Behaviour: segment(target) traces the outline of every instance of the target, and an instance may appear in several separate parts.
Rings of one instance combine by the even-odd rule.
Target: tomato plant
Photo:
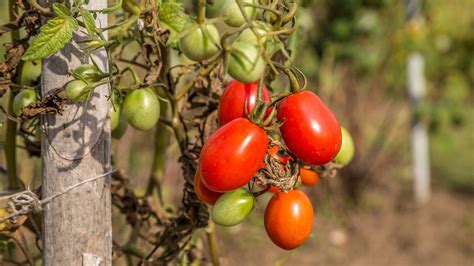
[[[121,223],[119,228],[133,228],[133,236],[117,250],[126,255],[130,264],[146,263],[164,265],[180,262],[195,265],[195,245],[196,229],[206,227],[211,252],[215,238],[211,218],[217,225],[230,226],[241,223],[252,211],[258,198],[268,192],[275,192],[265,211],[265,229],[274,243],[284,249],[292,249],[302,244],[311,231],[313,220],[312,206],[305,194],[297,189],[299,177],[304,185],[315,185],[319,179],[316,173],[300,166],[304,164],[325,164],[335,158],[336,164],[331,163],[317,168],[323,177],[326,168],[350,162],[353,152],[343,128],[341,152],[341,129],[333,114],[314,93],[299,90],[299,84],[307,78],[294,64],[300,35],[292,35],[304,28],[296,20],[298,1],[226,0],[219,10],[219,16],[210,18],[206,9],[212,1],[141,1],[129,0],[111,1],[108,7],[100,6],[97,1],[58,1],[40,6],[33,1],[18,1],[18,17],[13,25],[16,33],[22,27],[22,39],[12,40],[0,70],[0,95],[9,90],[5,153],[9,187],[18,189],[16,169],[16,144],[17,134],[24,139],[25,150],[32,155],[43,154],[45,184],[58,184],[58,190],[45,186],[43,198],[54,199],[55,203],[44,209],[46,217],[57,212],[57,207],[78,212],[78,204],[69,204],[62,196],[60,188],[74,189],[93,172],[110,171],[84,182],[100,182],[101,195],[109,195]],[[162,193],[165,177],[165,164],[177,155],[183,178],[174,182],[183,187],[181,206],[171,206],[168,193]],[[133,168],[125,174],[121,169],[129,154],[117,154],[138,143],[154,150],[152,160],[133,160]],[[110,203],[93,197],[85,199],[83,193],[77,193],[78,202],[102,207],[82,209],[88,212],[94,210],[110,218]],[[141,177],[130,183],[127,176],[146,163],[152,165],[147,179],[138,190],[133,184],[144,181]],[[104,227],[93,232],[106,232],[96,239],[107,240],[102,246],[111,245],[109,225],[102,219],[91,222]],[[68,223],[56,237],[69,241],[75,228]],[[67,246],[66,254],[79,254],[87,248],[80,244]],[[91,153],[94,170],[80,157],[93,150],[101,154]],[[59,158],[74,160],[67,168],[57,169]],[[120,140],[111,142],[107,127],[97,127],[109,118],[112,137]],[[48,145],[38,137],[40,125],[48,139]],[[90,251],[107,260],[110,256],[98,253],[113,247]],[[71,107],[71,101],[83,101],[82,105],[80,109]],[[44,75],[38,85],[42,62],[46,63]],[[78,171],[77,178],[69,179],[71,167]],[[76,223],[79,230],[90,233],[89,227]],[[46,246],[53,245],[44,240],[45,250],[65,250]],[[57,233],[46,218],[45,229]],[[133,249],[151,245],[145,253]],[[81,214],[83,218],[96,217],[97,213]],[[41,91],[44,98],[38,101],[35,91]],[[128,128],[128,123],[132,126],[127,137],[121,140]],[[52,146],[60,156],[51,156]],[[10,105],[18,117],[12,119]],[[55,264],[45,259],[42,263],[46,265]],[[132,140],[134,136],[143,137],[141,141]],[[284,79],[290,80],[290,86],[285,86]],[[101,156],[112,153],[114,158]],[[135,134],[135,130],[148,131]]]
[[[324,164],[331,161],[337,154],[341,146],[342,139],[340,126],[332,111],[323,103],[317,95],[309,91],[303,91],[291,95],[282,100],[278,106],[278,120],[284,122],[280,128],[280,132],[289,150],[297,156],[302,161],[311,165],[317,165]]]
[[[135,128],[144,131],[149,130],[155,126],[159,119],[160,113],[160,104],[158,99],[154,93],[151,88],[140,88],[129,93],[125,98],[123,105],[123,114],[126,118],[129,123]]]
[[[259,169],[266,153],[268,138],[264,130],[251,122],[247,119],[243,118],[237,118],[216,130],[210,137],[204,145],[200,155],[199,166],[204,184],[210,189],[215,191],[222,192],[230,191],[238,188],[248,183]]]
[[[255,105],[257,98],[257,90],[258,84],[257,82],[245,84],[234,80],[228,84],[221,97],[219,102],[218,111],[218,117],[219,125],[223,125],[237,118],[243,118],[248,117],[245,115],[251,113]],[[262,101],[267,102],[271,104],[270,95],[265,85],[262,90]],[[271,111],[270,107],[267,113]],[[247,106],[247,110],[245,110],[245,106]]]
[[[212,210],[212,218],[215,223],[221,225],[228,226],[232,226],[240,223],[250,214],[254,207],[255,200],[252,194],[246,190],[242,188],[233,191],[227,192],[222,195],[216,202]]]
[[[266,208],[264,218],[265,228],[268,235],[273,242],[282,249],[290,250],[300,246],[308,237],[312,230],[314,217],[312,204],[306,195],[301,190],[292,190],[287,192],[278,192],[273,195]]]

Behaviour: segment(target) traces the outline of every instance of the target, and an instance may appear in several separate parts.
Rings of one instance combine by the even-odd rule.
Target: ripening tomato
[[[293,190],[286,192],[278,192],[273,195],[266,208],[264,217],[265,229],[272,242],[281,248],[287,250],[293,249],[301,245],[307,238],[311,232],[313,224],[314,217],[312,204],[304,192],[297,190]]]
[[[340,126],[332,111],[325,105],[317,95],[309,91],[304,91],[290,95],[283,99],[278,106],[277,119],[284,122],[280,129],[281,135],[289,150],[302,161],[311,165],[319,165],[324,164],[332,160],[337,154],[341,146],[342,139]]]
[[[300,174],[301,180],[303,185],[308,186],[312,186],[316,185],[319,181],[320,180],[319,175],[318,173],[310,169],[309,169],[302,167],[300,169]]]
[[[342,135],[342,141],[341,148],[339,152],[335,158],[336,163],[342,164],[345,165],[351,162],[354,156],[355,151],[353,139],[352,139],[351,135],[348,130],[343,127],[341,127]]]
[[[237,118],[245,118],[245,102],[247,102],[247,111],[249,115],[255,106],[257,99],[258,82],[250,83],[242,83],[238,81],[234,80],[229,83],[221,97],[219,102],[218,113],[218,117],[219,125],[221,126]],[[263,85],[262,92],[262,100],[266,102],[271,103],[270,95],[266,87]],[[269,107],[267,114],[270,114],[271,110]]]
[[[214,207],[212,209],[212,220],[217,224],[225,226],[231,226],[236,225],[240,223],[250,214],[253,209],[255,205],[255,200],[252,194],[246,190],[242,188],[224,193],[216,202]]]
[[[195,192],[199,199],[205,203],[213,206],[218,199],[223,193],[216,192],[208,189],[204,184],[201,177],[200,171],[199,168],[196,172],[194,179],[194,186]]]
[[[265,131],[245,118],[237,118],[223,126],[213,133],[204,145],[200,155],[199,166],[204,184],[213,191],[222,192],[230,191],[239,188],[248,183],[261,167],[265,156],[268,143],[268,137]]]

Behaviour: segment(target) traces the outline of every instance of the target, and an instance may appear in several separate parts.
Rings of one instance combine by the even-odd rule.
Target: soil
[[[416,206],[407,189],[403,190],[399,184],[370,186],[364,193],[364,197],[356,207],[337,208],[338,212],[331,210],[335,200],[326,200],[314,203],[316,207],[314,233],[303,246],[290,252],[280,250],[267,238],[262,221],[265,200],[259,202],[260,209],[254,212],[250,218],[241,225],[229,228],[217,227],[220,247],[221,265],[390,265],[474,265],[474,197],[470,195],[457,194],[442,188],[435,188],[430,201],[422,206]],[[317,197],[318,189],[308,191],[313,199]]]

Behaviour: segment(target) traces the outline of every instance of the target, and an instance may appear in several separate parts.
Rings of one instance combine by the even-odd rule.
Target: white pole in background
[[[427,127],[425,123],[416,117],[413,120],[411,138],[411,143],[413,163],[414,187],[415,198],[418,204],[426,203],[430,197],[430,173],[429,150],[429,137],[427,131]],[[422,101],[426,93],[424,75],[424,58],[420,53],[415,51],[410,54],[407,61],[407,80],[408,92],[411,102],[412,112],[414,112]],[[417,19],[420,9],[421,0],[407,0],[407,11],[408,23],[409,23]]]

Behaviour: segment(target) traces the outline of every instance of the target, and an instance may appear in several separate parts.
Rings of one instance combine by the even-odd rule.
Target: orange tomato
[[[308,186],[313,186],[319,183],[320,178],[318,173],[310,169],[309,169],[302,167],[300,169],[300,174],[301,180],[303,185]]]
[[[272,242],[281,248],[287,250],[293,249],[301,245],[308,237],[312,229],[314,217],[312,204],[304,192],[297,190],[293,190],[286,192],[279,192],[275,193],[269,202],[265,211],[264,222],[266,231]]]

